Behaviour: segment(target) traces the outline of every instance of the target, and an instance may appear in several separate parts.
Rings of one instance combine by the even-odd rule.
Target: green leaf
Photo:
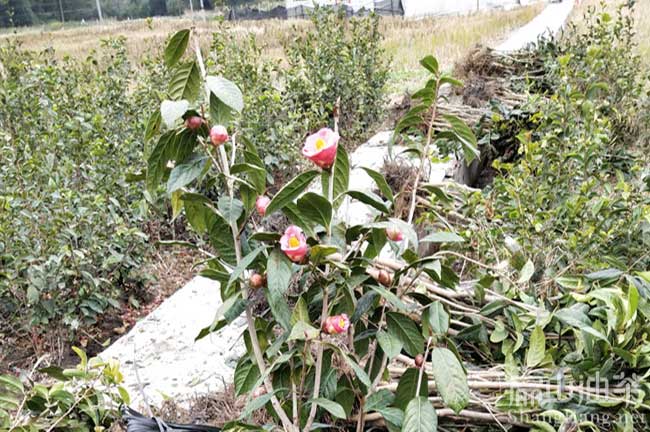
[[[257,257],[262,251],[266,249],[266,246],[260,246],[245,256],[233,270],[231,274],[227,285],[229,286],[242,275],[247,268],[254,262]]]
[[[338,247],[329,245],[318,244],[310,249],[309,257],[310,261],[316,265],[320,264],[326,257],[338,252]]]
[[[369,377],[365,371],[352,359],[346,354],[342,351],[340,351],[342,356],[347,364],[353,371],[356,378],[368,388],[371,388],[372,383]]]
[[[228,125],[233,118],[233,110],[216,96],[211,91],[210,96],[210,118],[213,124],[218,125]]]
[[[315,225],[321,225],[327,229],[331,223],[332,215],[332,207],[329,201],[320,195],[312,192],[308,192],[298,199],[297,204],[298,209],[304,219]]]
[[[303,228],[304,232],[307,237],[316,237],[316,234],[312,227],[310,222],[306,220],[300,211],[295,203],[291,202],[282,208],[282,212],[292,224]],[[268,216],[268,209],[267,214]]]
[[[17,392],[21,394],[23,393],[24,389],[22,382],[17,378],[7,375],[0,375],[0,386],[5,386],[8,390]]]
[[[183,163],[187,157],[191,155],[196,145],[196,139],[190,131],[186,130],[179,133],[175,131],[169,131],[163,134],[147,159],[147,189],[152,195],[160,183],[171,170],[168,166],[169,161],[173,161],[179,164]]]
[[[595,281],[600,281],[615,280],[619,278],[623,273],[621,270],[609,268],[611,269],[607,269],[598,271],[587,274],[585,277],[590,280]]]
[[[259,368],[251,362],[252,361],[245,356],[239,360],[234,373],[234,384],[236,397],[254,390],[254,386],[260,376]]]
[[[467,406],[470,396],[466,373],[455,354],[447,348],[434,348],[431,353],[432,372],[436,383],[436,387],[445,404],[455,412],[458,413]]]
[[[336,198],[334,204],[336,208],[342,200],[338,197],[346,191],[348,190],[349,184],[350,169],[349,158],[347,152],[343,146],[339,145],[337,149],[337,154],[334,166],[333,167],[334,176],[333,193],[333,198]],[[321,182],[323,194],[325,197],[327,195],[329,187],[329,180],[330,172],[327,170],[323,170],[321,178]]]
[[[267,263],[267,285],[266,289],[268,302],[274,317],[285,330],[291,329],[290,320],[291,314],[287,305],[285,294],[289,288],[292,275],[292,264],[280,249],[274,249],[269,255]]]
[[[218,209],[221,214],[229,224],[236,224],[243,212],[244,207],[243,203],[239,200],[235,198],[231,198],[228,196],[222,196],[218,201],[217,205]]]
[[[247,302],[241,298],[240,294],[236,294],[226,300],[220,305],[210,326],[203,328],[196,337],[195,341],[199,340],[213,332],[218,331],[235,320],[244,312]],[[204,276],[203,272],[201,275]]]
[[[172,67],[178,62],[185,52],[189,43],[190,35],[190,30],[186,29],[177,32],[169,41],[165,49],[164,55],[165,63],[167,67]]]
[[[394,196],[392,190],[382,174],[369,168],[365,167],[361,167],[373,180],[382,194],[388,199],[392,202],[394,202]]]
[[[82,368],[85,368],[88,364],[88,360],[87,355],[82,349],[72,345],[71,349],[76,353],[80,360],[80,364],[78,365]]]
[[[302,295],[296,303],[292,312],[290,321],[291,325],[295,325],[299,321],[303,321],[307,323],[310,322],[309,313],[307,303]]]
[[[311,170],[300,174],[293,179],[278,191],[278,193],[273,197],[266,210],[266,215],[269,216],[275,211],[280,210],[302,194],[302,193],[319,173],[317,170]]]
[[[181,196],[183,203],[187,220],[195,231],[200,234],[204,233],[211,225],[213,221],[213,212],[206,204],[211,202],[205,197],[199,194],[186,193]]]
[[[276,388],[273,393],[267,393],[260,396],[249,401],[243,409],[239,419],[243,419],[248,417],[254,412],[260,409],[269,403],[274,394],[287,389],[281,388]]]
[[[438,75],[439,69],[439,65],[437,60],[434,56],[430,55],[427,56],[420,60],[420,64],[430,72],[435,75]]]
[[[393,293],[382,286],[376,285],[371,285],[370,288],[371,289],[379,294],[386,300],[393,305],[397,309],[406,312],[410,311],[405,303]]]
[[[461,87],[463,86],[463,82],[452,77],[447,75],[441,76],[439,81],[441,86],[444,84],[449,84],[452,86],[457,87]]]
[[[386,204],[380,197],[375,194],[371,192],[363,192],[354,190],[350,190],[345,193],[353,198],[366,204],[378,210],[383,213],[389,213],[390,211]]]
[[[406,352],[413,357],[422,352],[424,348],[425,341],[413,320],[402,314],[395,312],[389,312],[386,316],[388,331],[388,333],[400,340],[404,346]]]
[[[404,410],[416,393],[418,379],[420,373],[420,369],[412,368],[408,368],[399,379],[398,386],[395,393],[395,400],[393,405],[403,410]],[[420,383],[420,396],[426,397],[428,394],[428,379],[427,374],[423,371]]]
[[[345,419],[346,417],[345,411],[341,405],[336,402],[323,398],[311,399],[311,403],[314,403],[326,410],[335,417],[341,419]]]
[[[0,409],[14,410],[17,409],[20,404],[20,399],[17,398],[13,396],[7,395],[0,395]]]
[[[242,92],[236,84],[220,76],[206,76],[206,84],[209,90],[222,102],[229,107],[238,112],[242,111],[244,107],[244,102]]]
[[[236,260],[235,246],[230,226],[226,220],[221,216],[214,213],[212,215],[212,223],[208,230],[210,243],[215,249],[223,260],[230,264],[234,264]]]
[[[395,398],[394,394],[390,391],[386,389],[383,389],[378,391],[367,396],[365,405],[364,406],[364,412],[378,411],[389,406]]]
[[[403,423],[404,417],[404,413],[401,409],[393,407],[384,407],[386,408],[381,408],[377,410],[388,424],[393,426],[397,428],[401,428]]]
[[[189,102],[186,100],[173,101],[169,100],[166,100],[161,103],[160,111],[162,120],[168,128],[172,128],[176,123],[179,119],[181,119],[189,107]]]
[[[444,119],[451,125],[452,133],[463,148],[466,161],[469,165],[480,154],[477,148],[477,140],[474,134],[464,121],[457,117],[452,115],[443,115]]]
[[[196,154],[193,155],[187,160],[173,168],[170,174],[167,185],[167,193],[171,193],[189,184],[201,175],[209,160],[207,157]]]
[[[399,355],[403,347],[403,344],[400,339],[393,335],[389,333],[382,330],[379,330],[376,335],[377,340],[381,348],[390,360]]]
[[[186,99],[186,100],[191,101],[195,100],[199,93],[201,85],[201,79],[199,69],[195,61],[193,61],[179,66],[176,70],[170,81],[168,93],[171,99],[176,100]]]
[[[531,260],[528,260],[524,265],[520,271],[520,276],[518,280],[518,283],[525,283],[529,281],[533,275],[535,271],[535,269],[534,265]]]
[[[531,334],[529,342],[529,346],[528,351],[526,357],[526,363],[529,368],[535,367],[540,364],[543,360],[545,356],[545,350],[546,340],[544,332],[541,326],[536,326]]]
[[[462,242],[466,241],[462,237],[452,232],[435,232],[437,233],[432,233],[426,236],[419,241],[422,243],[445,243]]]
[[[304,321],[298,321],[294,324],[289,336],[288,341],[297,340],[312,340],[318,338],[320,331],[311,325]]]
[[[149,141],[159,132],[161,124],[162,119],[160,110],[155,110],[149,117],[145,131],[145,142]]]
[[[435,409],[429,401],[427,397],[419,396],[412,399],[408,404],[405,410],[402,428],[402,432],[437,432],[437,415]]]
[[[448,331],[450,318],[443,306],[439,301],[436,301],[431,303],[425,311],[422,318],[423,324],[427,326],[435,335],[445,335]]]

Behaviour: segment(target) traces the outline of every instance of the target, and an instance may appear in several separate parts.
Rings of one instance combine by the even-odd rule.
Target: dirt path
[[[560,3],[554,3],[550,4],[536,17],[530,22],[512,33],[505,41],[495,48],[497,51],[506,52],[510,52],[518,50],[536,42],[540,36],[551,34],[555,35],[562,29],[574,6],[574,0],[565,0]]]

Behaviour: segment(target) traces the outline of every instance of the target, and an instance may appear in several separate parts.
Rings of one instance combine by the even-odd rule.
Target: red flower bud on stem
[[[216,125],[211,128],[210,133],[210,139],[213,145],[218,146],[222,144],[228,140],[229,136],[227,130],[224,126],[220,125]]]

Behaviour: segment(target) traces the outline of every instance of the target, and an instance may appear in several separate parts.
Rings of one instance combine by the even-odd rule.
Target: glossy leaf
[[[212,94],[213,94],[222,102],[227,106],[235,111],[240,112],[243,110],[244,104],[243,96],[241,91],[237,85],[231,81],[220,76],[206,76],[206,85]]]
[[[201,79],[199,69],[195,62],[193,61],[182,65],[177,68],[169,83],[169,88],[168,92],[171,99],[176,100],[186,99],[184,100],[192,101],[196,99],[199,93],[201,86]]]
[[[285,330],[291,329],[290,321],[291,315],[285,298],[285,294],[289,288],[292,274],[292,264],[280,249],[274,249],[269,255],[267,263],[267,286],[266,290],[268,302],[274,317]]]
[[[287,205],[300,196],[313,180],[320,172],[313,170],[301,173],[284,186],[272,199],[266,210],[266,215],[269,215],[278,210],[280,210]]]
[[[436,384],[437,391],[441,396],[446,406],[458,413],[468,405],[470,396],[466,373],[455,354],[446,348],[434,348],[431,352],[431,359],[432,371]]]
[[[185,52],[189,43],[190,35],[190,30],[184,29],[177,32],[169,41],[165,49],[164,55],[165,63],[167,67],[173,67],[178,62]]]
[[[427,397],[420,396],[412,399],[405,408],[404,417],[402,428],[402,432],[437,432],[437,415],[435,410],[427,398]]]
[[[386,320],[388,329],[388,333],[400,340],[404,346],[406,352],[413,357],[423,352],[425,341],[415,323],[413,320],[405,315],[395,312],[390,312],[386,314]]]

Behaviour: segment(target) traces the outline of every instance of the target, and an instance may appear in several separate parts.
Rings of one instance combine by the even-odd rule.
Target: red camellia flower
[[[227,130],[224,126],[220,125],[216,125],[211,128],[210,133],[210,139],[213,145],[217,146],[222,144],[228,140],[229,136]]]
[[[256,209],[259,215],[264,217],[266,213],[266,209],[269,204],[271,200],[267,196],[263,195],[257,197],[256,204]]]
[[[388,238],[392,241],[402,241],[404,237],[403,234],[400,229],[393,225],[392,225],[386,228],[386,234]]]
[[[185,122],[185,126],[189,129],[191,130],[195,130],[199,129],[202,125],[203,124],[203,120],[201,117],[197,116],[192,116],[188,118],[187,118]]]
[[[307,253],[308,249],[305,236],[302,230],[293,224],[286,229],[284,234],[280,240],[281,249],[289,259],[295,262],[302,262]]]
[[[350,325],[350,321],[347,314],[338,315],[327,317],[323,325],[323,329],[326,333],[331,334],[339,334],[346,333]]]
[[[323,169],[327,169],[332,166],[336,158],[338,143],[340,138],[339,134],[328,128],[323,128],[316,133],[311,135],[307,138],[303,148],[302,149],[302,154]]]

